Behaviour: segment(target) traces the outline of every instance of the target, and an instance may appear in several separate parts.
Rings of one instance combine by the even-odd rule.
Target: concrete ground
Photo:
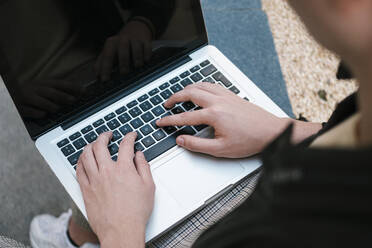
[[[69,197],[40,155],[30,139],[3,83],[0,82],[0,137],[0,234],[11,237],[28,245],[28,232],[29,224],[33,216],[42,213],[49,213],[58,215],[69,207],[70,203]],[[202,0],[209,34],[211,42],[219,48],[246,74],[289,114],[292,113],[270,31],[265,13],[261,11],[261,4],[259,0],[236,0],[232,1],[216,0]]]

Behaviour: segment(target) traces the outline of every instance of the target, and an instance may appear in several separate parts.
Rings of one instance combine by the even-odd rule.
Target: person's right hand
[[[189,150],[197,152],[204,153],[217,157],[236,158],[248,157],[257,154],[289,124],[288,119],[282,119],[243,99],[219,85],[208,83],[200,83],[187,86],[184,90],[177,93],[170,97],[164,105],[167,108],[171,108],[177,103],[190,101],[202,107],[203,109],[165,117],[157,121],[158,127],[173,126],[191,126],[205,124],[213,127],[215,132],[215,137],[211,139],[204,138],[187,135],[182,135],[177,138],[177,144]]]

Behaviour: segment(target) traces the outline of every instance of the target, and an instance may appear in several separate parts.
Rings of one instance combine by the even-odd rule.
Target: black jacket
[[[252,196],[234,211],[204,233],[194,244],[194,248],[205,247],[211,247],[215,248],[224,247],[328,247],[365,247],[372,245],[372,147],[357,150],[339,149],[314,149],[308,147],[312,140],[341,122],[356,112],[356,97],[352,95],[342,102],[322,131],[317,135],[297,146],[290,144],[291,126],[271,144],[265,150],[262,154],[263,164],[262,174],[256,189]]]

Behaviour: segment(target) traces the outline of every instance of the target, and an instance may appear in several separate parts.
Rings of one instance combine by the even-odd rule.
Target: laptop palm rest
[[[238,161],[221,159],[185,151],[164,164],[153,171],[154,176],[176,201],[182,206],[186,208],[192,207],[201,202],[203,202],[229,185],[233,179],[237,177],[243,173],[245,169]]]

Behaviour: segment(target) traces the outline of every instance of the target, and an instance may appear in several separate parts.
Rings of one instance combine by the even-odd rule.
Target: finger
[[[167,116],[158,120],[155,124],[160,127],[173,126],[191,126],[205,124],[210,125],[213,123],[213,119],[208,113],[206,109],[202,109],[197,111],[187,112],[175,115]]]
[[[109,162],[111,163],[112,161],[111,156],[108,149],[108,145],[112,137],[112,132],[108,132],[101,134],[95,142],[94,141],[93,148],[93,152],[97,162],[97,166],[98,168],[104,166]]]
[[[146,182],[153,182],[153,180],[150,167],[143,153],[139,151],[135,154],[135,162],[138,173],[143,179]]]
[[[134,153],[134,144],[137,137],[137,133],[135,132],[131,132],[125,136],[120,145],[118,155],[118,163],[129,168],[130,166],[133,170],[134,169],[132,165],[133,165]]]
[[[177,137],[176,141],[178,145],[188,150],[195,152],[203,153],[213,155],[217,155],[221,150],[223,146],[221,141],[217,139],[211,139],[203,138],[187,135],[182,135],[178,137]]]
[[[100,73],[101,75],[101,81],[105,82],[109,80],[112,72],[115,61],[116,56],[117,38],[115,37],[111,37],[106,40],[102,54],[102,61]]]
[[[80,160],[79,160],[77,164],[76,170],[76,174],[78,182],[79,182],[81,188],[85,188],[84,187],[89,185],[90,183],[88,177],[85,172],[84,167]]]
[[[119,63],[120,73],[122,74],[126,74],[130,72],[130,59],[131,49],[129,40],[125,37],[121,37],[120,39],[119,56]]]
[[[144,55],[145,61],[146,63],[150,62],[152,55],[152,46],[151,42],[145,42],[144,45]]]
[[[77,100],[75,97],[62,91],[53,88],[47,87],[41,87],[40,90],[40,95],[52,101],[57,104],[66,105],[70,105],[76,102]]]
[[[137,68],[142,67],[144,64],[144,45],[139,41],[135,41],[131,40],[130,44],[131,44],[132,59],[133,61],[134,67]]]
[[[235,95],[234,93],[227,89],[223,87],[219,84],[214,84],[207,82],[200,82],[202,83],[197,83],[193,85],[195,87],[208,92],[215,95],[223,96],[227,94],[231,94]]]
[[[90,183],[97,175],[99,170],[95,156],[93,151],[92,144],[90,144],[85,147],[83,152],[80,157],[79,160],[82,164],[84,167],[86,174],[89,179]]]
[[[164,107],[168,108],[172,108],[176,103],[190,101],[202,107],[207,107],[211,104],[213,95],[207,92],[194,87],[193,88],[191,84],[190,86],[188,86],[183,90],[173,95],[164,103]]]

